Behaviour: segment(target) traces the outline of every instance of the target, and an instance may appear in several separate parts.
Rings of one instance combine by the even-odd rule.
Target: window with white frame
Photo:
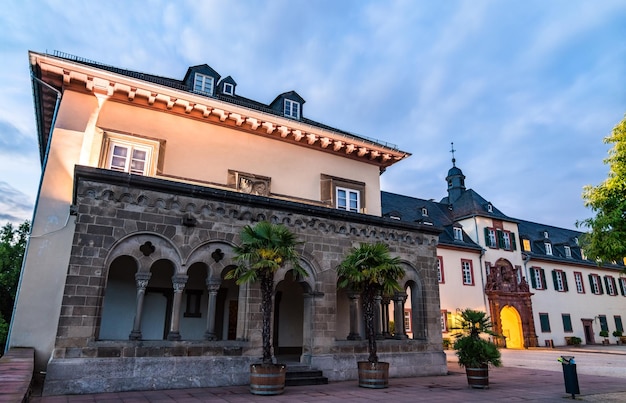
[[[578,293],[585,293],[584,285],[583,280],[582,273],[578,272],[574,272],[574,275],[576,287]]]
[[[360,192],[356,190],[338,187],[336,189],[336,208],[338,209],[355,212],[360,212]]]
[[[461,262],[462,269],[463,285],[474,285],[474,280],[472,262],[473,261],[469,260],[462,259]]]
[[[571,248],[569,246],[565,245],[564,247],[565,255],[566,258],[570,258],[572,257],[571,252]]]
[[[604,278],[606,289],[606,293],[609,295],[613,296],[617,295],[615,279],[611,276],[606,275],[608,276],[604,276]]]
[[[158,141],[151,140],[109,132],[105,132],[104,137],[103,157],[100,166],[107,169],[139,175],[154,175],[156,172],[156,166],[157,156],[160,144]]]
[[[511,242],[510,233],[508,232],[502,232],[503,248],[507,250],[511,250]]]
[[[485,228],[486,234],[486,238],[485,236],[487,246],[491,248],[496,248],[497,246],[496,234],[495,229],[491,228]]]
[[[405,332],[411,332],[412,327],[411,326],[411,310],[407,309],[405,309],[404,312],[404,324]]]
[[[214,78],[210,76],[198,73],[195,73],[194,78],[194,84],[193,88],[195,92],[211,95],[213,95]]]
[[[598,295],[603,294],[603,290],[601,282],[600,276],[596,274],[590,274],[589,277],[590,286],[591,290],[592,293]]]
[[[443,264],[443,260],[442,256],[437,256],[437,264],[438,282],[441,283],[445,283],[444,270]]]
[[[428,216],[428,209],[425,207],[424,206],[421,210],[422,214],[422,216]]]
[[[546,289],[546,285],[545,274],[544,269],[543,269],[539,267],[531,267],[530,270],[532,287],[538,290],[544,290]]]
[[[230,95],[234,95],[234,85],[230,83],[224,83],[223,92],[226,94]]]
[[[284,116],[289,117],[296,119],[300,119],[300,103],[298,102],[287,99],[285,99],[284,102]]]
[[[485,235],[485,242],[487,247],[509,250],[509,251],[516,250],[515,234],[509,231],[503,229],[499,229],[488,227],[484,227]]]
[[[454,239],[457,240],[463,240],[463,233],[462,228],[458,227],[453,227]]]
[[[551,243],[546,242],[545,244],[544,242],[545,247],[546,255],[552,255],[552,247]]]
[[[554,283],[554,287],[556,291],[563,292],[567,292],[568,290],[567,281],[566,276],[564,271],[560,270],[553,270],[552,273]]]

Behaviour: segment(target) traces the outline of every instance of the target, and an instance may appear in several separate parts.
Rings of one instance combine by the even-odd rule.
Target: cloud
[[[13,223],[18,223],[28,219],[29,221],[32,217],[33,204],[29,196],[16,189],[6,182],[0,180],[0,221],[9,221]]]
[[[37,149],[37,145],[34,138],[23,133],[16,127],[12,123],[2,119],[0,119],[0,154],[17,153],[27,154],[34,153]]]

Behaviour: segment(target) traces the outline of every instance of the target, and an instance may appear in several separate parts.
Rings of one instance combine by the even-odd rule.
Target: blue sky
[[[231,75],[236,81],[238,94],[267,104],[282,92],[296,90],[306,101],[304,116],[338,128],[391,143],[414,155],[390,168],[381,176],[382,190],[438,201],[446,195],[445,177],[451,165],[450,142],[454,142],[457,164],[467,177],[465,183],[509,216],[567,228],[593,214],[582,205],[581,192],[585,184],[597,184],[606,178],[608,167],[602,163],[609,148],[601,141],[626,114],[626,2],[606,0],[384,1],[349,0],[99,1],[45,1],[11,0],[2,3],[0,44],[0,90],[4,104],[0,111],[0,223],[30,219],[39,181],[40,169],[27,51],[50,52],[56,50],[119,67],[181,79],[189,66],[207,63],[223,76]]]

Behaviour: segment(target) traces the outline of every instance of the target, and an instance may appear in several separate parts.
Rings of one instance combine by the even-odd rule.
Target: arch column
[[[151,276],[151,272],[135,272],[136,288],[136,311],[133,324],[133,328],[129,336],[129,340],[142,340],[141,325],[142,315],[145,292],[148,283]]]
[[[381,308],[382,330],[382,334],[383,338],[390,338],[391,336],[389,329],[389,310],[390,298],[387,296],[383,296],[381,299]]]
[[[350,332],[346,339],[350,340],[362,340],[360,333],[360,321],[361,315],[360,298],[360,294],[356,292],[349,292],[348,296],[350,300],[350,305],[349,309],[350,315]]]
[[[395,332],[394,339],[407,339],[408,337],[405,332],[404,319],[404,304],[407,298],[407,292],[398,292],[393,295],[394,307],[394,312]]]
[[[382,297],[379,292],[374,299],[374,308],[375,306],[374,315],[374,319],[375,335],[376,339],[384,339],[383,332],[383,314]]]
[[[217,338],[215,331],[215,321],[216,313],[217,295],[222,281],[215,279],[207,279],[206,284],[208,291],[207,316],[207,326],[204,335],[205,340],[215,341]]]
[[[182,294],[184,290],[188,277],[187,275],[174,275],[172,278],[174,293],[170,326],[170,329],[167,338],[168,340],[175,341],[181,340],[180,330],[180,315],[182,299]]]

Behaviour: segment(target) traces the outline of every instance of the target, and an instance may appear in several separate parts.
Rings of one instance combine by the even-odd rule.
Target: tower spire
[[[453,142],[451,142],[451,151],[450,151],[452,154],[452,159],[453,167],[457,166],[455,164],[456,160],[454,156],[454,152],[456,151],[454,148]]]

